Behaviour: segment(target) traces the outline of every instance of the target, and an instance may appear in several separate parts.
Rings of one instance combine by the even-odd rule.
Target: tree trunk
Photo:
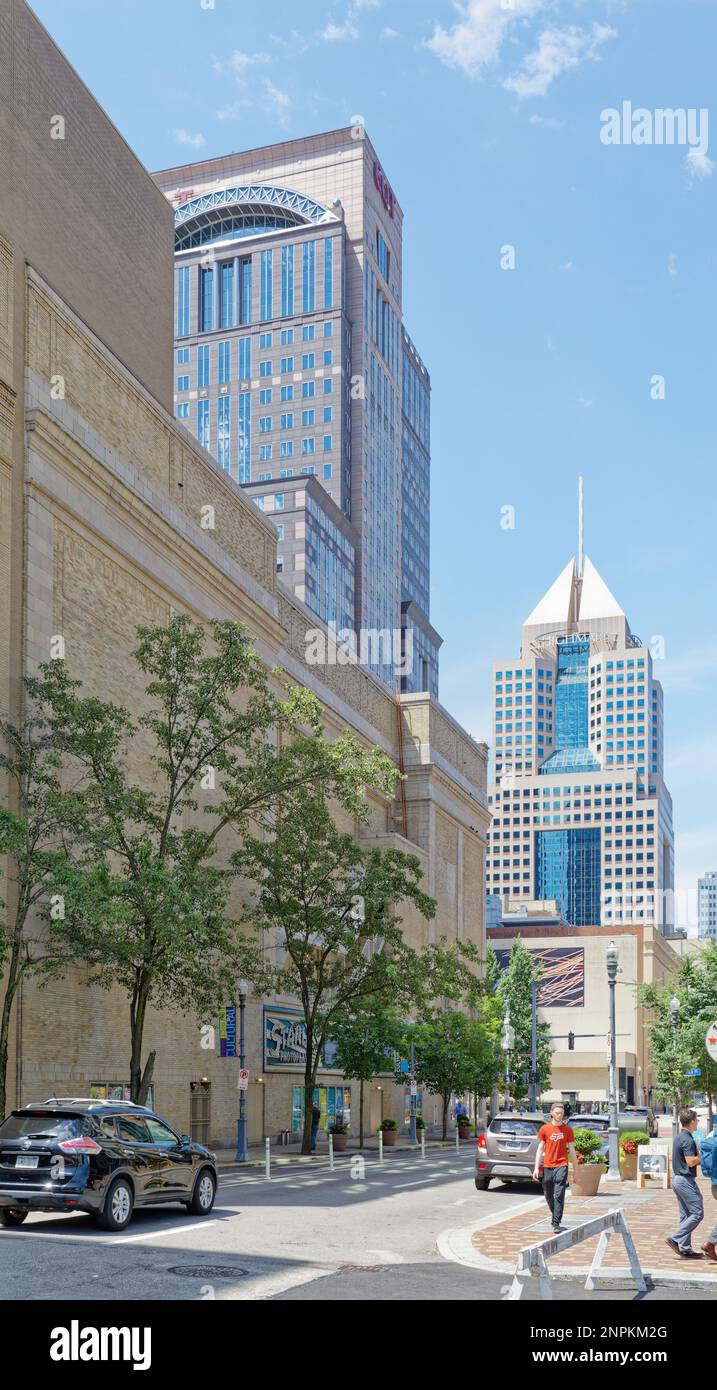
[[[146,1105],[150,1087],[153,1077],[154,1068],[156,1057],[156,1051],[152,1050],[150,1053],[142,1075],[139,1091],[139,1105]]]
[[[7,1070],[11,1019],[15,997],[22,975],[22,968],[20,962],[20,937],[16,935],[12,943],[9,966],[7,971],[6,988],[0,1020],[0,1120],[5,1116],[7,1101]],[[15,1102],[20,1103],[19,1095]]]
[[[444,1094],[442,1098],[442,1138],[444,1142],[447,1138],[447,1123],[450,1094]]]
[[[360,1104],[359,1108],[360,1112],[359,1119],[359,1147],[362,1149],[364,1145],[364,1079],[360,1077]]]
[[[313,1094],[315,1087],[318,1068],[318,1057],[314,1061],[313,1036],[311,1030],[307,1028],[305,1073],[304,1074],[304,1124],[302,1140],[301,1154],[310,1156],[312,1151],[311,1146],[311,1130],[313,1103]]]
[[[137,1104],[143,1103],[140,1099],[143,1086],[143,1080],[149,1081],[146,1071],[143,1079],[141,1062],[142,1056],[143,1036],[149,989],[147,982],[143,981],[139,989],[136,999],[132,1001],[130,1022],[131,1032],[130,1091],[130,1099]],[[154,1066],[154,1053],[148,1061],[148,1066]]]

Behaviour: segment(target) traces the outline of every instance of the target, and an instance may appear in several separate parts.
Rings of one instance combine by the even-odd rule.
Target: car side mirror
[[[180,1144],[182,1148],[190,1147],[192,1143],[191,1137],[185,1134],[180,1136]]]

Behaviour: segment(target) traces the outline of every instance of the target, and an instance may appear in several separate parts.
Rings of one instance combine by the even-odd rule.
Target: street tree
[[[704,950],[694,957],[688,956],[683,959],[674,977],[666,985],[654,984],[641,986],[638,992],[638,1001],[650,1014],[646,1025],[656,1080],[655,1088],[658,1099],[672,1105],[685,1104],[694,1090],[705,1092],[709,1109],[709,1120],[712,1125],[717,1098],[717,1064],[707,1051],[705,1041],[707,1030],[717,1017],[717,943],[709,942]],[[672,1016],[671,1001],[674,995],[680,1001],[676,1022]],[[699,1069],[699,1077],[693,1076],[694,1071]]]
[[[400,1048],[405,1024],[391,1003],[381,997],[370,996],[364,1004],[337,1018],[332,1027],[332,1040],[336,1046],[335,1061],[346,1079],[359,1080],[359,1145],[364,1146],[364,1086],[383,1072],[393,1072],[394,1051]]]
[[[270,675],[239,623],[212,622],[210,631],[182,616],[174,616],[166,626],[139,629],[135,658],[145,683],[144,711],[135,717],[122,707],[81,693],[80,682],[60,678],[58,662],[43,667],[39,679],[27,681],[29,696],[41,706],[65,765],[65,788],[56,811],[74,851],[55,871],[55,887],[65,898],[65,916],[49,924],[56,954],[84,964],[86,983],[125,991],[129,1006],[131,1099],[146,1101],[153,1073],[155,1053],[144,1056],[145,1024],[150,1006],[191,1012],[199,1018],[212,1017],[233,993],[237,976],[260,980],[262,963],[255,944],[240,931],[241,908],[230,907],[236,874],[228,859],[235,840],[275,811],[278,797],[291,793],[297,777],[338,787],[347,805],[358,796],[366,763],[346,738],[329,745],[323,740],[318,701],[306,691],[291,687],[282,699],[271,689]],[[141,782],[130,770],[142,767]]]
[[[407,944],[401,926],[401,905],[411,903],[425,920],[434,916],[435,904],[420,888],[422,873],[419,858],[394,849],[363,848],[353,835],[339,829],[328,806],[326,789],[303,780],[282,799],[275,821],[262,835],[248,835],[233,857],[234,868],[256,886],[244,921],[258,943],[271,943],[275,951],[269,974],[274,991],[296,995],[302,1007],[305,1033],[303,1154],[311,1153],[311,1111],[318,1070],[325,1044],[333,1038],[334,1029],[366,1006],[386,1006],[390,1001],[399,1012],[410,1007],[426,985],[426,969],[419,953]],[[352,809],[359,824],[369,817],[368,802],[359,794],[371,786],[392,796],[397,774],[392,764],[368,752],[363,768],[364,788],[357,787]]]
[[[413,1026],[408,1036],[414,1047],[414,1073],[418,1083],[442,1099],[442,1138],[446,1140],[449,1103],[453,1094],[460,1095],[467,1091],[483,1095],[489,1095],[500,1072],[500,1013],[493,1000],[486,997],[476,1002],[473,1018],[460,1010],[434,1010]]]
[[[513,942],[507,968],[502,973],[496,992],[504,1013],[508,1009],[510,1016],[510,1023],[514,1033],[514,1045],[511,1055],[511,1071],[521,1096],[527,1095],[527,1086],[524,1080],[525,1073],[530,1073],[532,1065],[532,984],[540,980],[542,972],[523,943],[520,937],[516,937]],[[538,1014],[537,1029],[537,1060],[538,1082],[541,1090],[549,1086],[551,1077],[551,1058],[552,1052],[549,1026]]]

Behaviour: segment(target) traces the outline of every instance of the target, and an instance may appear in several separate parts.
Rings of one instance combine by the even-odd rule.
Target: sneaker
[[[685,1259],[703,1260],[704,1258],[703,1254],[692,1249],[685,1251],[679,1251],[681,1257]]]
[[[717,1245],[713,1242],[708,1241],[702,1246],[702,1250],[705,1256],[713,1262],[717,1262]]]

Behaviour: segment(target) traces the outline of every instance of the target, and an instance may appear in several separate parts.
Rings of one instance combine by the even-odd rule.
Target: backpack
[[[717,1125],[711,1135],[703,1136],[700,1147],[700,1159],[702,1175],[717,1184]]]

